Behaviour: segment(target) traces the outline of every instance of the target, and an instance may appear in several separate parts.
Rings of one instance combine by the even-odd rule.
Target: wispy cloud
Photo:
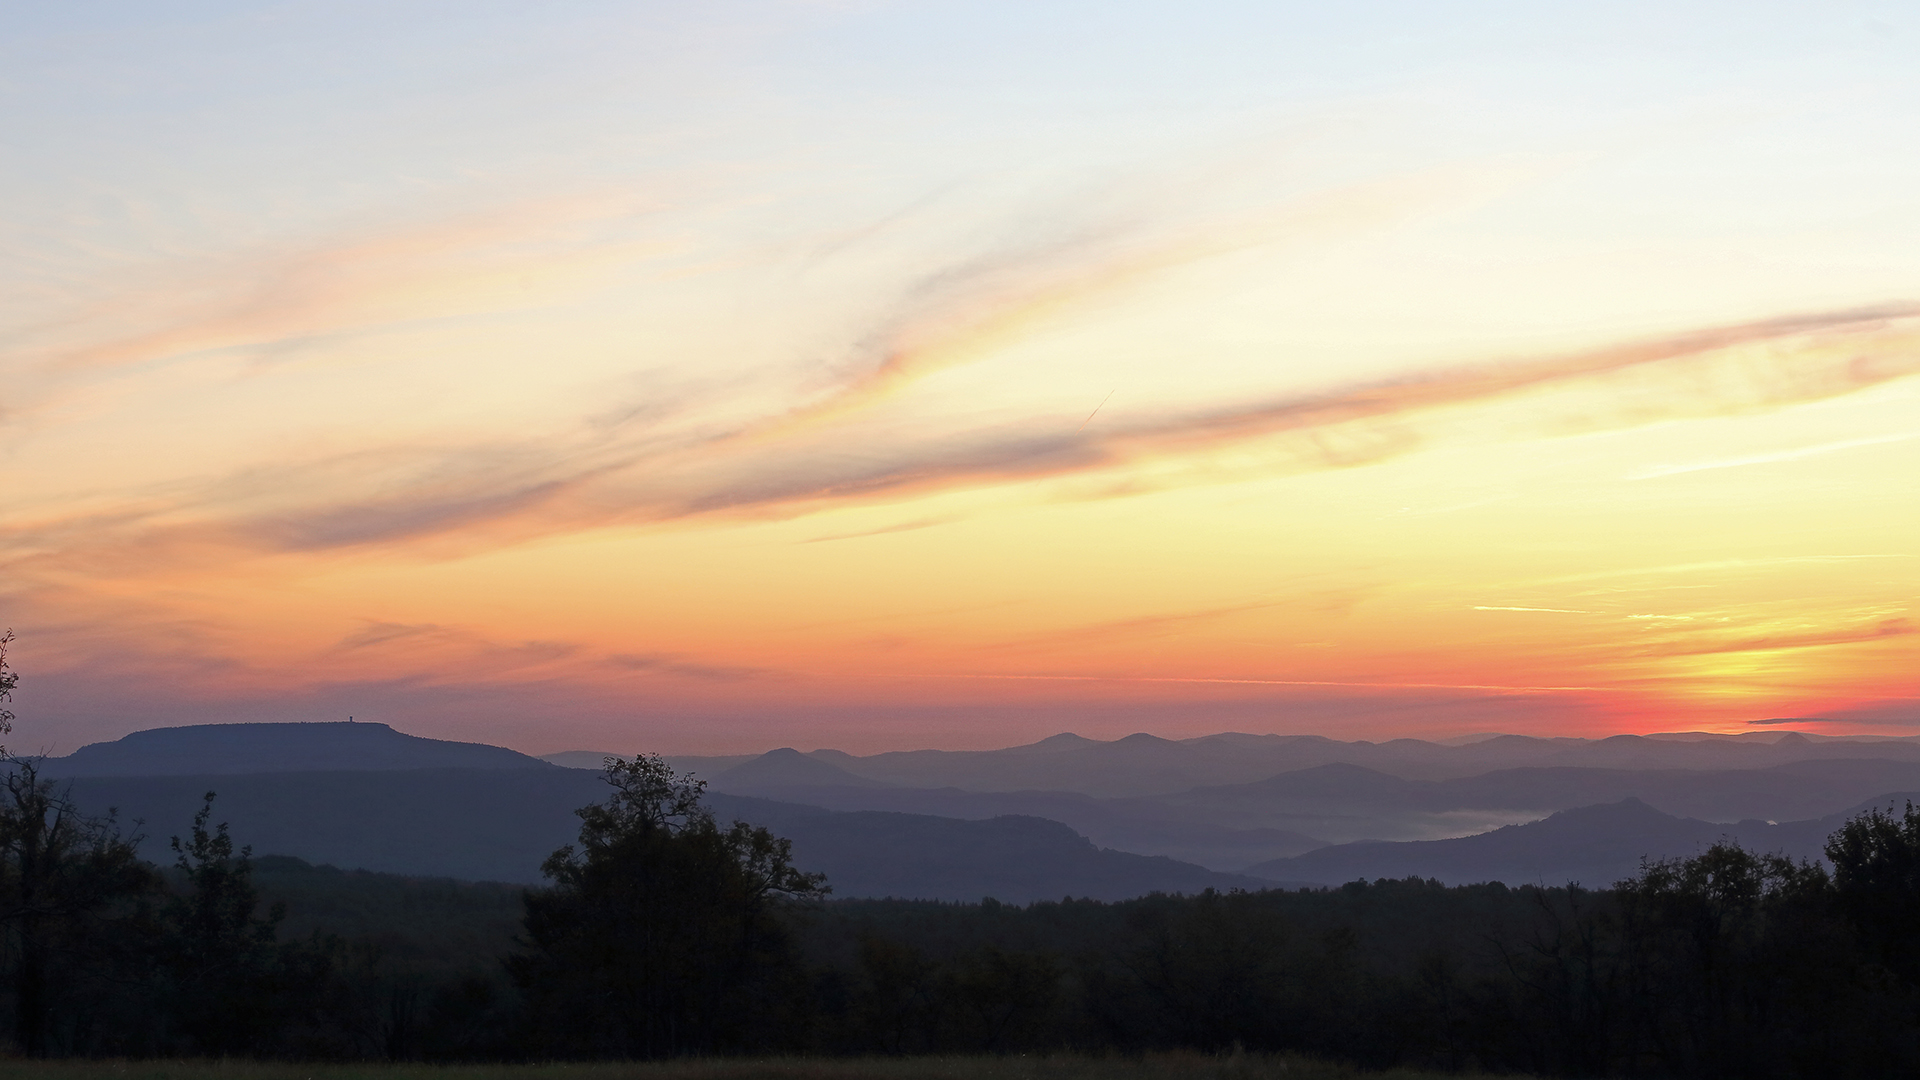
[[[1288,605],[1288,600],[1264,599],[1255,601],[1190,610],[1109,620],[1091,624],[1047,631],[1020,642],[1017,647],[1025,651],[1037,645],[1056,646],[1077,645],[1088,641],[1162,636],[1181,633],[1190,628],[1253,611],[1268,610]],[[1354,603],[1354,597],[1346,597],[1346,604]],[[1325,607],[1324,601],[1316,606]]]
[[[577,658],[583,651],[579,643],[549,640],[500,641],[472,629],[435,623],[402,623],[374,620],[338,641],[336,649],[343,652],[381,651],[395,656],[418,650],[459,654],[468,676],[479,669],[500,675],[520,669],[542,667]]]
[[[391,665],[421,667],[411,678],[443,677],[451,670],[466,680],[524,676],[535,669],[556,677],[571,671],[623,673],[714,681],[736,681],[774,674],[766,668],[704,663],[676,653],[620,651],[602,654],[578,642],[533,639],[503,641],[473,628],[432,623],[406,623],[372,620],[337,643],[335,650],[354,653],[380,650]],[[424,652],[433,654],[425,667],[416,663]],[[379,663],[362,659],[355,663]]]
[[[1127,464],[1145,460],[1176,463],[1224,447],[1280,438],[1262,468],[1285,471],[1342,467],[1410,451],[1428,442],[1417,422],[1441,410],[1493,405],[1523,393],[1580,390],[1603,408],[1613,380],[1633,376],[1632,401],[1661,397],[1664,415],[1701,414],[1830,396],[1920,371],[1920,305],[1895,306],[1801,316],[1711,329],[1588,353],[1426,372],[1263,402],[1157,414],[1144,410],[1077,432],[1053,419],[1014,421],[932,437],[865,424],[840,432],[828,423],[744,443],[731,435],[663,438],[593,431],[562,439],[365,451],[326,466],[342,472],[334,484],[307,483],[313,465],[258,465],[189,496],[88,512],[85,521],[52,517],[0,527],[6,557],[89,558],[118,545],[143,551],[135,566],[167,561],[165,554],[320,551],[369,546],[450,544],[464,549],[577,528],[732,514],[777,517],[956,488],[1059,478],[1110,476],[1112,493],[1213,480],[1211,469],[1158,469],[1153,480],[1124,479]],[[377,468],[385,494],[325,500],[306,491],[338,491]],[[1631,403],[1613,413],[1612,423],[1644,423],[1646,409]],[[1374,435],[1383,423],[1398,433],[1383,441]],[[281,509],[256,508],[263,499],[287,504]]]
[[[1541,607],[1474,605],[1471,610],[1489,611],[1534,612],[1549,613],[1596,614],[1588,610]]]
[[[1427,443],[1422,434],[1379,427],[1446,408],[1491,403],[1528,391],[1585,388],[1600,397],[1587,408],[1608,408],[1608,380],[1633,375],[1675,391],[1654,414],[1643,403],[1648,385],[1631,386],[1634,403],[1620,406],[1607,421],[1588,415],[1590,425],[1642,423],[1654,418],[1787,404],[1839,394],[1920,371],[1918,304],[1774,320],[1706,330],[1593,353],[1429,372],[1254,404],[1168,414],[1138,413],[1100,429],[1078,432],[1027,425],[896,446],[891,454],[825,459],[804,449],[737,482],[722,478],[684,509],[701,512],[790,501],[842,500],[970,482],[996,482],[1101,470],[1140,458],[1184,455],[1279,436],[1297,436],[1281,454],[1295,468],[1344,467],[1405,453]]]
[[[1790,717],[1749,720],[1747,724],[1754,726],[1767,726],[1813,724],[1835,724],[1860,727],[1887,727],[1911,730],[1920,729],[1920,716],[1909,703],[1913,698],[1903,700],[1895,698],[1878,702],[1876,707],[1849,710],[1839,715]],[[1874,738],[1901,738],[1899,734]],[[1916,737],[1908,734],[1906,738]]]
[[[605,661],[606,666],[625,671],[662,674],[710,680],[735,680],[756,678],[770,674],[767,669],[741,666],[721,666],[697,663],[673,654],[657,653],[649,654],[617,653],[608,656]]]
[[[1838,441],[1774,452],[1685,464],[1658,466],[1627,474],[1623,479],[1642,480],[1704,471],[1788,462],[1858,448],[1904,442],[1920,437],[1920,433],[1911,432],[1883,436]]]
[[[1080,199],[1096,206],[1067,205],[1001,232],[1007,238],[911,278],[827,366],[836,380],[829,391],[748,434],[755,438],[775,437],[845,417],[882,402],[910,384],[935,373],[982,359],[1090,302],[1113,298],[1155,277],[1236,251],[1319,238],[1329,230],[1360,231],[1513,183],[1512,170],[1447,169],[1352,185],[1213,220],[1193,220],[1169,208],[1193,200],[1193,185],[1208,183],[1200,174],[1165,177],[1124,199]]]
[[[78,297],[68,312],[21,331],[6,343],[5,354],[24,371],[49,376],[151,364],[198,352],[242,348],[265,350],[407,320],[513,309],[551,300],[606,266],[667,253],[672,246],[644,226],[661,201],[625,191],[607,190],[519,201],[397,226],[369,226],[322,239],[168,264],[161,270],[133,273],[91,298]]]
[[[1629,655],[1649,657],[1667,657],[1794,650],[1865,643],[1920,633],[1920,628],[1905,618],[1887,618],[1868,624],[1833,629],[1775,633],[1741,637],[1729,637],[1707,634],[1683,637],[1630,650]]]
[[[873,537],[921,530],[951,523],[959,519],[952,517],[935,517],[918,519],[877,528],[812,537],[801,542],[809,544]]]
[[[1612,569],[1553,575],[1522,583],[1531,587],[1625,581],[1625,584],[1588,587],[1575,594],[1585,596],[1612,596],[1657,591],[1710,590],[1729,580],[1797,568],[1827,566],[1844,566],[1852,563],[1908,560],[1915,556],[1902,552],[1874,553],[1838,553],[1747,557],[1638,565]],[[1672,581],[1676,577],[1686,577],[1687,581]],[[1644,579],[1656,579],[1658,584],[1650,584]]]
[[[977,673],[954,675],[890,675],[877,677],[1014,681],[1225,685],[1230,686],[1315,687],[1378,690],[1457,690],[1520,694],[1548,694],[1605,692],[1616,688],[1587,685],[1533,685],[1511,684],[1333,680],[1300,680],[1230,677],[1135,676],[1123,675]]]

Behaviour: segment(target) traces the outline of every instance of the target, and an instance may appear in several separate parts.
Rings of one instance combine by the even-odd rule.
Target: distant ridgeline
[[[316,723],[245,723],[189,726],[138,731],[115,741],[85,745],[67,757],[41,759],[41,768],[47,776],[68,777],[194,775],[343,770],[554,768],[549,762],[501,747],[484,744],[436,740],[403,734],[382,723],[324,722]]]
[[[261,854],[284,855],[352,869],[532,884],[541,881],[539,866],[557,847],[572,842],[580,823],[573,811],[608,795],[597,770],[564,768],[500,747],[413,737],[377,723],[211,725],[151,730],[40,762],[45,775],[69,783],[76,802],[93,813],[115,807],[123,819],[143,821],[148,858],[157,858],[167,837],[185,832],[205,790],[217,791],[216,817],[231,824],[235,840]],[[743,818],[793,840],[797,861],[828,874],[837,895],[975,900],[987,895],[1018,903],[1067,895],[1118,899],[1151,893],[1262,886],[1257,880],[1164,857],[1101,849],[1064,824],[1028,815],[995,815],[985,821],[895,812],[840,812],[804,805],[715,793],[708,801],[722,818]],[[801,758],[827,775],[837,769]]]
[[[1068,734],[998,751],[917,751],[858,756],[832,750],[669,760],[710,781],[709,801],[718,815],[767,826],[788,839],[802,868],[827,872],[836,896],[1020,902],[1069,896],[1114,899],[1147,894],[1416,876],[1447,881],[1606,885],[1634,873],[1642,857],[1690,856],[1724,835],[1758,849],[1817,859],[1823,839],[1846,816],[1920,792],[1920,742],[1908,739],[1846,740],[1774,731],[1744,737],[1622,736],[1598,740],[1501,736],[1458,744],[1227,734],[1176,741],[1143,734],[1106,742]],[[384,872],[535,884],[542,859],[577,833],[576,809],[606,797],[598,753],[575,751],[540,759],[496,746],[420,738],[374,723],[215,724],[151,730],[40,762],[85,808],[143,821],[150,849],[186,829],[204,791],[217,791],[216,815],[257,852]]]

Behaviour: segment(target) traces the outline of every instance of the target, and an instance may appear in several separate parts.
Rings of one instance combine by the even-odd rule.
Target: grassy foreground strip
[[[1365,1073],[1351,1066],[1278,1055],[1211,1056],[1194,1053],[1149,1054],[1143,1058],[1055,1056],[860,1058],[705,1059],[650,1063],[570,1063],[508,1065],[318,1064],[232,1060],[122,1060],[0,1061],[0,1080],[369,1080],[987,1080],[1335,1080],[1364,1077],[1376,1080],[1436,1080],[1445,1074],[1403,1070]]]

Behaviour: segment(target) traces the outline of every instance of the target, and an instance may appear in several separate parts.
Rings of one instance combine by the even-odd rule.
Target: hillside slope
[[[49,777],[200,775],[309,771],[432,769],[436,768],[553,770],[554,765],[500,746],[432,739],[405,734],[379,723],[323,722],[221,724],[163,728],[135,732],[115,741],[85,745],[69,756],[42,758],[41,769]]]
[[[1691,857],[1720,839],[1732,840],[1751,850],[1782,853],[1797,859],[1818,859],[1826,838],[1848,819],[1871,806],[1886,806],[1914,796],[1891,793],[1818,819],[1778,823],[1756,820],[1720,824],[1665,814],[1636,799],[1563,811],[1540,821],[1501,828],[1478,835],[1445,840],[1347,843],[1248,867],[1248,876],[1333,885],[1355,880],[1431,878],[1451,885],[1500,880],[1508,885],[1577,883],[1599,889],[1637,873],[1643,858]]]
[[[167,837],[185,833],[205,791],[217,791],[215,820],[230,823],[234,840],[258,853],[292,856],[315,863],[401,874],[536,884],[542,860],[577,834],[576,808],[604,799],[608,789],[595,773],[553,768],[398,770],[143,777],[82,777],[71,780],[72,797],[89,813],[117,808],[123,821],[141,820],[146,858],[163,858]],[[1257,881],[1163,858],[1103,850],[1058,822],[1011,816],[975,821],[885,812],[846,813],[723,794],[708,797],[717,815],[764,825],[793,841],[793,858],[802,868],[826,872],[837,896],[975,900],[988,895],[1009,903],[1072,896],[1119,899],[1155,891],[1190,892],[1209,887],[1260,887]]]

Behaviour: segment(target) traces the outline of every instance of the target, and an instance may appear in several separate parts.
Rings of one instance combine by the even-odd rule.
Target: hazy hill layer
[[[998,792],[1029,790],[1066,791],[1104,797],[1168,795],[1197,787],[1243,784],[1322,765],[1354,765],[1409,780],[1447,780],[1524,767],[1721,771],[1769,768],[1796,762],[1835,759],[1869,759],[1920,763],[1920,739],[1824,739],[1793,732],[1766,732],[1740,736],[1619,736],[1596,740],[1502,735],[1456,746],[1411,739],[1345,742],[1318,736],[1292,736],[1228,733],[1178,741],[1138,734],[1107,742],[1063,734],[1029,745],[986,751],[918,750],[861,756],[819,749],[806,755],[868,780],[896,786]],[[678,758],[677,763],[711,777],[741,764],[738,756],[712,759]]]
[[[976,901],[989,896],[1011,904],[1072,896],[1117,901],[1156,892],[1196,893],[1204,889],[1261,888],[1269,883],[1165,858],[1102,849],[1061,822],[1026,816],[1005,816],[973,821],[922,815],[871,811],[846,813],[724,796],[715,799],[716,807],[731,806],[727,813],[768,827],[792,839],[795,863],[827,874],[836,896]]]
[[[1127,811],[1179,820],[1240,822],[1243,826],[1295,829],[1334,839],[1427,839],[1444,829],[1470,830],[1476,819],[1502,825],[1501,816],[1542,817],[1549,812],[1634,798],[1672,815],[1724,822],[1751,819],[1793,820],[1824,816],[1888,791],[1920,788],[1920,762],[1840,759],[1799,761],[1769,768],[1712,770],[1531,767],[1497,770],[1476,776],[1437,781],[1410,780],[1349,764],[1327,765],[1274,776],[1252,784],[1197,788],[1167,795],[1119,802]]]
[[[700,777],[705,778],[761,756],[757,754],[715,756],[705,755],[663,755],[666,760],[681,772],[695,771]],[[620,751],[601,751],[575,750],[539,755],[541,761],[567,768],[600,771],[607,756],[632,757],[636,751],[629,749]]]
[[[826,763],[788,749],[720,773],[712,782],[712,790],[843,811],[879,810],[978,820],[1006,815],[1036,816],[1064,823],[1102,847],[1165,856],[1228,872],[1258,862],[1293,855],[1325,845],[1325,841],[1298,832],[1268,828],[1240,828],[1205,820],[1177,820],[1153,804],[1135,808],[1122,801],[1060,791],[973,792],[955,788],[925,789],[887,785],[857,777]]]
[[[1288,880],[1337,880],[1375,868],[1368,858],[1412,859],[1391,845],[1354,849],[1349,842],[1461,839],[1465,847],[1422,848],[1419,865],[1392,871],[1467,881],[1485,875],[1629,873],[1640,855],[1689,854],[1718,821],[1804,821],[1826,818],[1892,791],[1920,789],[1920,764],[1913,741],[1826,740],[1769,732],[1751,737],[1624,737],[1594,741],[1500,736],[1458,746],[1403,740],[1377,744],[1304,737],[1225,735],[1175,742],[1142,735],[1104,743],[1068,734],[1005,750],[959,754],[934,751],[867,757],[791,750],[689,763],[712,780],[715,806],[791,836],[797,855],[831,874],[841,895],[1013,899],[1064,895],[1114,897],[1232,884],[1222,873],[1253,867]],[[219,790],[219,812],[254,849],[352,867],[477,879],[536,882],[539,862],[578,828],[572,810],[605,796],[598,770],[562,769],[503,748],[416,738],[377,724],[244,724],[155,730],[44,762],[46,774],[71,778],[86,805],[144,819],[158,841],[184,830],[203,790]],[[1059,786],[1161,786],[1179,779],[1317,757],[1365,757],[1399,772],[1345,760],[1325,761],[1236,783],[1201,784],[1153,794],[1096,795]],[[1634,768],[1542,763],[1503,766],[1467,775],[1433,775],[1485,760],[1735,761],[1725,768]],[[1579,843],[1567,830],[1588,818],[1556,819],[1546,834],[1489,829],[1630,798],[1638,802],[1593,826]],[[919,786],[944,770],[974,776],[983,788]],[[1056,785],[1054,790],[1010,787],[1021,776]],[[1536,854],[1487,855],[1503,842]],[[1604,834],[1630,856],[1593,848]]]
[[[1165,855],[1220,870],[1232,871],[1256,862],[1293,855],[1325,845],[1327,841],[1295,831],[1262,827],[1242,828],[1205,821],[1177,820],[1150,806],[1137,811],[1125,803],[1066,792],[970,792],[955,788],[936,789],[786,786],[752,789],[715,785],[719,790],[838,810],[885,810],[967,819],[980,819],[1011,814],[1043,817],[1066,824],[1101,846],[1148,854]]]
[[[42,759],[44,774],[59,777],[191,775],[304,771],[451,768],[480,769],[553,769],[548,762],[504,748],[485,744],[430,739],[404,734],[379,723],[324,722],[220,724],[153,729],[130,734],[116,741],[85,745],[69,756]]]
[[[1888,791],[1920,788],[1920,762],[1878,759],[1805,760],[1763,769],[1651,770],[1547,766],[1514,768],[1446,780],[1413,780],[1342,762],[1275,775],[1250,784],[1201,787],[1155,796],[1108,799],[1067,791],[975,791],[882,785],[818,757],[782,749],[720,773],[712,780],[715,790],[841,810],[887,810],[966,818],[1026,813],[1064,822],[1103,846],[1176,858],[1223,870],[1238,870],[1266,860],[1293,856],[1334,841],[1440,839],[1538,819],[1554,811],[1636,798],[1670,815],[1715,821],[1808,819],[1827,815]]]
[[[880,788],[894,786],[849,771],[827,760],[803,754],[791,748],[780,748],[755,757],[711,777],[710,784],[716,790],[764,790],[794,788],[837,787]]]
[[[74,800],[91,813],[117,807],[123,820],[144,820],[147,858],[162,858],[167,836],[185,833],[205,791],[218,791],[215,820],[229,822],[236,842],[266,852],[342,867],[424,876],[537,884],[541,861],[577,834],[576,808],[604,799],[607,789],[596,773],[556,769],[450,769],[142,777],[80,777],[71,781]],[[991,895],[1008,903],[1065,896],[1119,899],[1153,892],[1258,885],[1253,881],[1162,858],[1102,850],[1064,825],[1028,816],[969,821],[899,813],[845,813],[722,794],[709,799],[718,816],[759,823],[792,840],[796,864],[827,873],[837,895],[960,900]]]
[[[1751,820],[1726,825],[1665,814],[1636,799],[1563,811],[1537,822],[1506,827],[1475,836],[1431,841],[1349,843],[1322,848],[1298,857],[1278,860],[1248,868],[1246,874],[1278,880],[1338,884],[1357,879],[1433,878],[1452,885],[1499,880],[1510,885],[1579,883],[1596,889],[1636,874],[1643,858],[1691,857],[1720,839],[1732,839],[1751,850],[1782,853],[1797,859],[1818,859],[1826,838],[1851,817],[1869,808],[1915,796],[1885,795],[1820,819],[1779,823]]]

